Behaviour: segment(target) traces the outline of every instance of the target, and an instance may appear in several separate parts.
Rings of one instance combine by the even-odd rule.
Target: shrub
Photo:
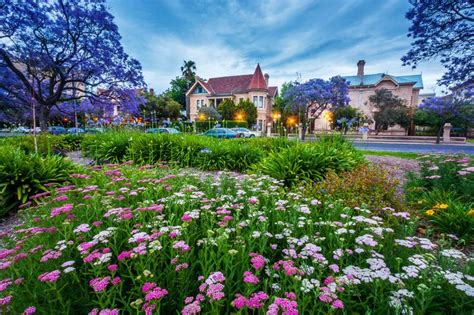
[[[474,202],[474,162],[471,157],[460,154],[454,155],[425,155],[420,158],[420,170],[419,174],[410,173],[407,185],[408,198],[417,199],[419,191],[427,191],[438,190],[452,193],[455,197],[459,197],[462,200],[468,202]]]
[[[474,164],[471,157],[464,155],[457,154],[455,155],[427,155],[420,158],[420,170],[419,174],[411,173],[406,186],[406,193],[407,199],[415,209],[419,211],[421,217],[433,228],[436,233],[442,233],[453,234],[462,239],[462,242],[469,244],[473,243],[474,230],[474,211],[470,210],[474,208]]]
[[[463,202],[459,197],[455,197],[453,193],[435,189],[436,190],[421,193],[419,201],[413,204],[419,211],[420,216],[432,226],[435,232],[455,235],[461,239],[461,243],[468,244],[472,244],[474,240],[474,203]]]
[[[253,171],[271,176],[284,182],[288,187],[296,184],[300,181],[318,181],[323,179],[328,171],[332,170],[338,173],[344,171],[350,170],[363,161],[363,156],[348,142],[335,138],[325,137],[320,141],[309,144],[301,144],[284,149],[280,151],[272,152],[258,164],[253,167]]]
[[[133,138],[141,135],[140,133],[128,131],[111,131],[100,134],[85,137],[82,143],[82,149],[85,155],[94,159],[100,163],[115,163],[123,161],[126,155],[129,145]]]
[[[322,200],[342,200],[346,206],[353,207],[359,206],[363,204],[367,205],[370,209],[381,209],[385,207],[401,208],[401,203],[400,196],[395,195],[399,181],[392,178],[387,170],[379,166],[363,164],[355,168],[355,169],[338,174],[333,170],[329,171],[324,180],[309,187],[307,192],[311,195]]]
[[[0,149],[0,216],[4,216],[8,212],[15,208],[21,203],[26,202],[29,196],[41,192],[47,191],[47,186],[54,183],[63,183],[69,178],[69,174],[77,167],[70,161],[58,156],[43,156],[27,153],[17,148],[3,145]]]
[[[55,154],[59,154],[80,149],[80,145],[84,135],[53,135],[46,133],[42,133],[37,136],[38,153],[44,155]],[[24,136],[9,137],[2,140],[1,144],[6,145],[10,145],[15,146],[19,148],[27,153],[35,153],[34,136],[28,135]]]

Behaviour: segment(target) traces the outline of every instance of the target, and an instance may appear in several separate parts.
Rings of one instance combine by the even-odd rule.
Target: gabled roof
[[[263,90],[267,89],[267,84],[262,72],[259,64],[258,64],[255,70],[251,80],[248,87],[248,90]]]
[[[260,90],[267,91],[270,96],[275,96],[277,90],[276,86],[267,87],[267,83],[259,65],[258,64],[253,74],[210,78],[207,82],[197,78],[196,83],[188,90],[187,95],[191,93],[195,88],[197,84],[201,84],[212,96],[237,94],[242,93],[246,93],[252,90]]]
[[[247,92],[249,84],[252,79],[253,75],[240,75],[236,76],[230,76],[224,77],[210,78],[207,83],[211,86],[214,92],[213,94],[228,94],[243,93]]]
[[[341,76],[348,81],[350,87],[375,85],[379,83],[385,76],[389,76],[395,83],[400,84],[413,84],[413,88],[418,89],[422,89],[423,87],[422,74],[417,75],[395,76],[382,73],[377,73],[375,74],[370,74],[362,76],[356,76],[358,75],[350,76]]]

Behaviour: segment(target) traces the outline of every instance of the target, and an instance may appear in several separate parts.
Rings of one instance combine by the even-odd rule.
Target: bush
[[[401,208],[401,202],[400,197],[396,195],[398,180],[391,178],[390,173],[380,166],[364,164],[355,168],[355,169],[338,174],[334,171],[329,171],[324,180],[314,185],[309,186],[307,193],[321,200],[326,200],[331,201],[342,200],[346,206],[353,207],[359,206],[363,204],[367,205],[370,209],[381,209],[385,207]]]
[[[436,233],[441,233],[454,234],[467,244],[472,244],[474,235],[474,196],[474,164],[472,159],[468,156],[456,154],[457,155],[428,155],[420,158],[420,170],[419,174],[411,173],[406,186],[406,193],[407,199],[413,207],[419,211],[420,215],[430,227],[432,227]]]
[[[258,164],[253,167],[253,171],[268,175],[282,181],[288,186],[294,185],[301,181],[319,181],[323,179],[328,171],[332,170],[338,173],[344,171],[350,170],[363,161],[363,156],[349,143],[339,137],[324,137],[317,142],[309,144],[301,144],[284,149],[280,151],[272,152],[263,160]]]
[[[413,173],[409,174],[409,180],[407,186],[408,197],[416,200],[419,196],[417,192],[424,191],[431,191],[436,190],[448,192],[466,202],[474,202],[474,162],[470,156],[460,154],[454,155],[426,155],[419,158],[420,162],[420,170],[419,174]]]
[[[79,150],[81,142],[84,136],[82,135],[53,135],[46,133],[42,133],[37,136],[38,153],[43,155],[56,154],[60,154],[71,151]],[[35,153],[34,137],[30,135],[25,136],[19,136],[4,138],[0,144],[16,146],[27,153]]]
[[[47,186],[54,183],[63,183],[69,178],[69,174],[77,168],[71,161],[57,156],[43,156],[27,153],[17,148],[3,145],[0,149],[0,216],[3,216],[10,211],[16,208],[19,204],[27,201],[28,197],[34,194],[47,191]]]
[[[255,138],[251,139],[234,139],[224,140],[198,136],[184,135],[150,134],[131,132],[111,132],[85,138],[82,144],[85,155],[93,158],[100,163],[115,163],[130,160],[140,164],[152,164],[164,161],[184,167],[194,167],[204,170],[230,170],[242,172],[250,169],[252,165],[258,163],[270,152],[274,152],[294,146],[295,142],[284,139]]]

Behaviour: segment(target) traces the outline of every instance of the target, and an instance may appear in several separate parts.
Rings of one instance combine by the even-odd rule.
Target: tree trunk
[[[43,105],[38,108],[36,108],[38,114],[38,118],[40,127],[43,132],[47,131],[48,126],[47,125],[48,117],[50,112],[50,108],[46,106]]]

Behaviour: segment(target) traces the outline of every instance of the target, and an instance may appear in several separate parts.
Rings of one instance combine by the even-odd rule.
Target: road
[[[437,144],[439,145],[433,144],[407,143],[370,143],[354,142],[353,144],[358,148],[367,150],[388,151],[402,152],[425,153],[461,153],[461,152],[474,155],[474,145],[470,144]]]

